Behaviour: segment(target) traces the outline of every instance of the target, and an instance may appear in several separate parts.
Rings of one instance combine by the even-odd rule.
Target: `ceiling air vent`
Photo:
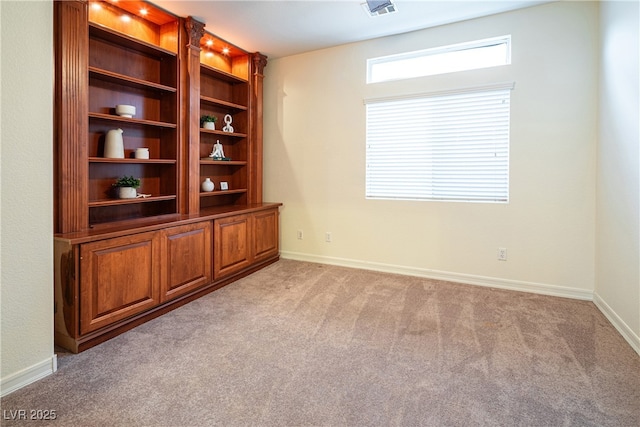
[[[364,10],[372,17],[384,15],[392,13],[397,12],[397,7],[392,0],[367,0],[366,2],[361,4]]]

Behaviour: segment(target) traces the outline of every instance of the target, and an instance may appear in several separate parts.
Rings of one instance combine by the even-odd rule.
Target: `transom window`
[[[374,83],[440,74],[505,65],[511,64],[511,35],[499,37],[405,53],[369,59],[367,61],[367,83]]]

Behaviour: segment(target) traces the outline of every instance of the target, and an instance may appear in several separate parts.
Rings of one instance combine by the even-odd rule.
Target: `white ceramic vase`
[[[107,158],[124,158],[124,150],[123,139],[122,135],[123,131],[122,129],[113,129],[108,131],[105,138],[104,157]]]
[[[201,187],[204,192],[210,192],[214,190],[214,183],[209,179],[211,178],[207,178],[202,182]]]
[[[215,130],[215,122],[204,122],[203,125],[204,128],[210,130]]]

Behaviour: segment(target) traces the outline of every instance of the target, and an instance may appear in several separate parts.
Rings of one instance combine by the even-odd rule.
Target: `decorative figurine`
[[[234,129],[231,124],[232,122],[232,116],[228,114],[226,114],[224,118],[224,121],[226,125],[223,127],[223,131],[226,132],[233,133],[234,131]]]
[[[215,145],[214,143],[213,149],[209,156],[209,157],[214,159],[215,160],[221,160],[225,159],[223,148],[222,144],[221,144],[218,139]]]

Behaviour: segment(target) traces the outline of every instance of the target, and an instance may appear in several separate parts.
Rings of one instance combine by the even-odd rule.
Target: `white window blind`
[[[510,94],[513,84],[467,90],[457,93],[426,95],[380,100],[366,100],[366,197],[380,199],[436,200],[486,202],[508,202],[509,190],[509,142]]]

